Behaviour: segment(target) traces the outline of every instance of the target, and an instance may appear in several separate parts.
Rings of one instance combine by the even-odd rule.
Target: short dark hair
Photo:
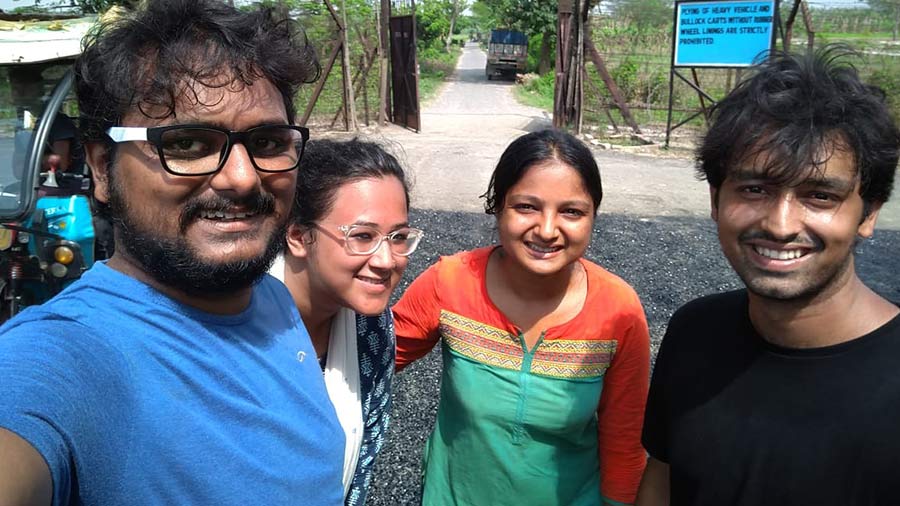
[[[572,135],[557,129],[546,129],[521,136],[513,141],[504,151],[493,172],[487,190],[481,197],[485,199],[484,209],[487,214],[496,215],[502,210],[505,198],[510,188],[518,182],[529,168],[546,161],[557,160],[573,168],[581,177],[585,187],[590,195],[596,212],[600,205],[603,193],[600,172],[592,153],[584,144]]]
[[[86,37],[83,52],[75,63],[76,89],[80,106],[82,135],[85,142],[104,141],[107,128],[116,125],[133,106],[145,112],[148,107],[164,107],[163,118],[173,115],[178,102],[186,97],[198,99],[198,86],[216,88],[248,86],[258,79],[269,80],[282,95],[289,122],[293,124],[296,114],[293,99],[300,84],[313,81],[318,77],[319,67],[315,54],[299,24],[287,17],[283,11],[259,6],[247,11],[237,9],[219,0],[147,0],[137,10],[116,12],[101,21]]]
[[[754,74],[738,86],[712,110],[713,121],[697,153],[698,175],[715,188],[719,188],[735,164],[764,155],[767,176],[782,184],[795,182],[822,168],[835,150],[846,151],[854,157],[860,181],[860,195],[866,204],[886,202],[890,196],[900,151],[900,131],[891,115],[882,90],[862,82],[855,68],[846,59],[857,54],[845,45],[826,45],[818,50],[799,55],[776,51],[756,66]]]
[[[365,179],[395,177],[400,181],[403,187],[406,200],[406,207],[409,208],[409,184],[404,170],[396,158],[378,144],[357,139],[347,141],[317,140],[308,142],[304,153],[297,180],[296,192],[290,221],[297,225],[311,227],[332,209],[337,191],[342,185]]]

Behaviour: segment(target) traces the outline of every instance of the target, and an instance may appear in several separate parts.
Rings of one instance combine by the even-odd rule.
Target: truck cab
[[[487,61],[485,70],[488,81],[495,76],[510,77],[514,79],[516,74],[525,72],[527,60],[528,37],[522,32],[506,29],[495,29],[491,31],[488,43]]]

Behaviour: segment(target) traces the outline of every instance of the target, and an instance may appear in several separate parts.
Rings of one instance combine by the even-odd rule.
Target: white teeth
[[[357,276],[358,279],[365,282],[375,284],[383,284],[387,282],[387,279],[383,278],[375,278],[363,276]]]
[[[256,214],[251,212],[246,212],[230,213],[218,211],[203,211],[200,213],[200,217],[206,219],[243,219],[251,217]]]
[[[802,250],[797,249],[793,250],[774,250],[755,246],[754,249],[759,255],[769,258],[779,260],[789,260],[799,258],[804,255],[803,254]]]
[[[542,253],[550,253],[556,251],[557,248],[553,247],[542,247],[537,245],[533,243],[528,243],[528,247],[533,250]]]

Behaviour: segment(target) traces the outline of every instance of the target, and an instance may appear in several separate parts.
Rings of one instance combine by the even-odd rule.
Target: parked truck
[[[528,39],[524,33],[518,31],[505,29],[495,29],[491,31],[488,48],[487,60],[485,72],[489,81],[496,75],[514,78],[516,73],[524,73],[526,68]]]

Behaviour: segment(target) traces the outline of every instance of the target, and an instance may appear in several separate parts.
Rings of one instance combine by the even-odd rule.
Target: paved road
[[[406,159],[407,166],[413,168],[415,183],[413,206],[421,208],[458,211],[478,211],[482,209],[478,196],[484,192],[494,165],[505,147],[514,139],[524,133],[550,126],[549,116],[539,109],[524,106],[517,103],[510,92],[515,83],[508,81],[487,81],[484,73],[485,55],[477,46],[471,45],[464,49],[456,71],[438,94],[421,112],[422,130],[419,134],[393,125],[373,137],[382,137],[397,144],[398,150]]]
[[[710,219],[707,185],[694,179],[692,160],[682,157],[637,155],[618,151],[594,151],[603,176],[605,196],[587,256],[631,283],[639,294],[648,317],[653,351],[657,349],[670,314],[680,305],[700,295],[741,287],[720,253],[713,224]],[[364,132],[364,136],[390,143],[400,152],[414,178],[412,222],[426,230],[426,239],[413,256],[397,293],[402,293],[409,282],[440,256],[494,242],[493,219],[483,213],[479,196],[485,189],[494,164],[513,137],[550,125],[546,113],[514,102],[511,82],[485,80],[483,52],[468,46],[461,57],[457,72],[438,96],[422,112],[423,131],[419,134],[394,126]],[[441,358],[439,347],[395,378],[391,426],[386,447],[379,457],[367,504],[371,506],[417,505],[420,501],[422,448],[434,422],[440,387]],[[900,256],[900,193],[896,201],[884,211],[876,239],[862,243],[857,254],[857,267],[861,277],[878,291],[900,302]]]

